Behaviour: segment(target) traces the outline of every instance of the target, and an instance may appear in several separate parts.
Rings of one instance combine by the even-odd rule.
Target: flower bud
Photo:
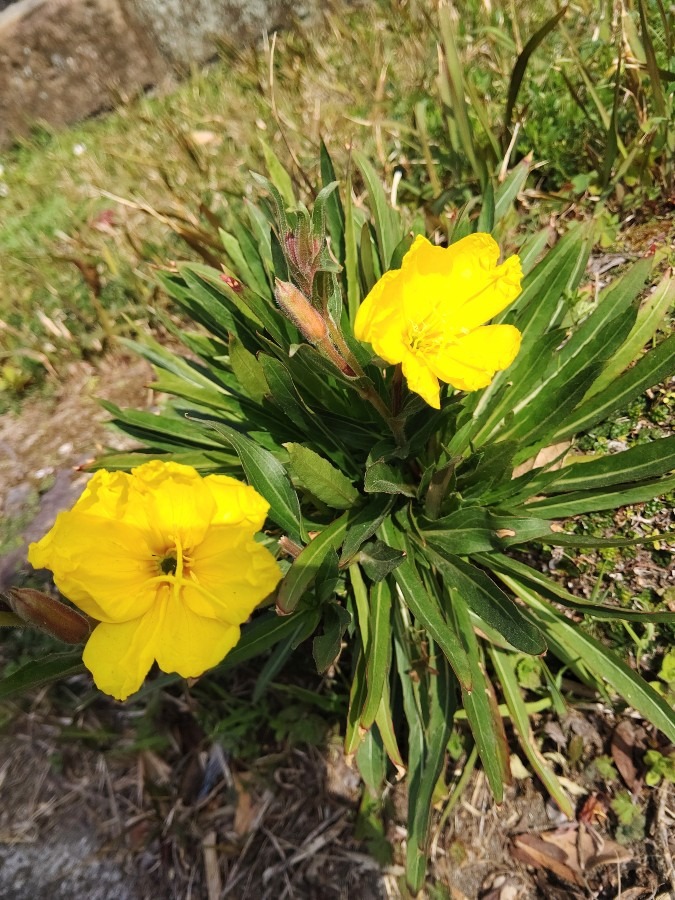
[[[83,615],[63,603],[40,591],[26,588],[12,588],[7,591],[5,596],[13,612],[26,624],[37,628],[67,643],[76,644],[86,642],[92,630],[89,620]]]
[[[320,313],[316,310],[302,293],[293,284],[276,279],[275,297],[279,306],[286,316],[291,319],[308,341],[313,344],[322,344],[328,337],[328,330],[326,321]]]

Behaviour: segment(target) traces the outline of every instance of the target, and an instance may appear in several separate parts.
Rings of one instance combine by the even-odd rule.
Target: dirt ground
[[[360,784],[334,739],[321,749],[283,742],[252,762],[235,759],[198,726],[188,689],[175,686],[139,703],[117,704],[93,691],[87,675],[74,676],[59,686],[0,707],[0,900],[26,900],[48,896],[73,900],[193,900],[306,898],[310,900],[382,900],[408,897],[403,882],[405,851],[405,783],[389,786],[383,817],[394,854],[389,862],[377,863],[359,823]],[[541,717],[534,729],[577,806],[577,820],[568,822],[515,758],[517,778],[500,808],[493,804],[482,773],[475,773],[465,794],[441,827],[445,801],[439,802],[430,851],[430,881],[422,896],[435,900],[566,900],[572,898],[640,900],[675,897],[675,791],[666,783],[654,790],[645,786],[639,760],[656,738],[629,715],[617,718],[595,698],[589,698],[583,714],[573,711],[562,723]],[[59,509],[70,504],[82,488],[81,464],[107,447],[126,449],[129,442],[104,427],[106,415],[97,405],[94,395],[139,408],[153,408],[158,399],[148,388],[150,369],[138,359],[112,354],[97,367],[79,362],[48,398],[27,402],[20,415],[0,416],[0,500],[5,519],[19,521],[26,541],[41,536]],[[621,788],[645,814],[634,838],[617,842],[619,822],[609,803]],[[138,719],[159,702],[160,749],[138,739]],[[0,575],[7,583],[18,577],[26,546],[16,534],[13,548],[0,561]],[[610,785],[593,767],[601,755],[614,760],[621,781]],[[12,659],[12,645],[0,643],[0,661]]]

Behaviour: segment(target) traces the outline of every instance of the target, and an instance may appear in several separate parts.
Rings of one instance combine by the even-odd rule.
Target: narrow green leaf
[[[461,684],[470,690],[471,680],[468,658],[453,627],[447,621],[434,598],[429,595],[412,563],[407,559],[394,570],[393,576],[398,585],[407,606],[418,621],[431,635],[448,660]],[[398,550],[407,550],[404,538],[389,519],[380,526],[380,532],[384,541]]]
[[[361,233],[355,222],[355,216],[352,195],[351,171],[348,176],[345,188],[345,271],[344,276],[346,280],[347,292],[347,302],[350,322],[353,326],[360,303],[361,297],[358,269],[359,250],[357,242],[357,234]]]
[[[445,764],[446,750],[452,729],[455,708],[454,683],[446,661],[441,656],[437,663],[435,676],[429,678],[429,715],[426,730],[426,744],[423,765],[421,769],[417,794],[413,802],[409,803],[408,824],[407,867],[407,881],[414,895],[423,887],[429,855],[429,835],[431,824],[434,791]]]
[[[523,189],[527,180],[530,171],[531,161],[530,157],[524,157],[511,171],[495,193],[494,221],[497,226],[502,221]]]
[[[615,413],[623,411],[634,398],[672,374],[675,355],[675,333],[666,338],[654,349],[645,353],[635,365],[602,391],[584,400],[550,439],[551,443],[561,441],[587,430],[597,423],[606,420]]]
[[[450,554],[464,556],[492,549],[501,549],[539,538],[551,539],[550,522],[543,519],[497,515],[483,507],[470,507],[461,509],[445,517],[429,522],[421,520],[421,537],[437,550]]]
[[[3,677],[0,681],[0,700],[4,700],[73,675],[81,674],[86,670],[82,662],[82,650],[73,652],[53,653],[39,659],[27,663],[7,677]]]
[[[320,619],[320,611],[313,609],[304,609],[291,616],[281,616],[273,612],[264,612],[242,627],[242,637],[235,647],[231,650],[220,665],[218,669],[229,670],[265,652],[280,642],[290,638],[294,648],[314,631]]]
[[[351,623],[352,617],[348,610],[336,603],[331,603],[323,606],[323,633],[316,636],[313,642],[313,655],[319,675],[325,673],[339,656],[343,635]]]
[[[358,551],[364,542],[374,535],[392,508],[394,501],[392,497],[385,495],[378,495],[360,511],[356,515],[350,523],[343,546],[340,561],[341,566],[346,565]]]
[[[265,379],[269,387],[268,395],[274,403],[290,421],[300,429],[305,430],[307,425],[308,413],[299,395],[287,366],[280,360],[261,353],[260,362]]]
[[[392,646],[391,642],[392,628],[391,614],[392,608],[392,595],[388,582],[384,580],[372,586],[370,593],[370,620],[368,638],[366,649],[366,671],[367,691],[361,721],[362,728],[369,729],[375,720],[381,704],[385,685],[389,672]]]
[[[290,176],[274,151],[267,142],[259,138],[265,159],[266,166],[270,179],[281,195],[287,207],[293,207],[296,201],[295,199],[292,180]]]
[[[587,396],[591,397],[603,391],[616,380],[619,375],[639,356],[643,348],[651,339],[667,313],[675,301],[675,278],[666,274],[640,309],[634,326],[624,343],[611,358],[598,379],[594,382]],[[637,263],[633,268],[638,269],[641,263]],[[652,261],[648,260],[640,262],[648,263]]]
[[[314,451],[298,443],[288,442],[283,445],[288,452],[290,459],[289,470],[299,484],[328,506],[335,509],[347,509],[353,506],[359,498],[359,494],[350,481],[340,470]]]
[[[475,560],[501,577],[499,573],[515,576],[523,584],[546,598],[563,604],[578,611],[595,618],[608,620],[613,619],[646,623],[660,623],[675,624],[675,612],[660,610],[647,612],[596,603],[571,594],[557,582],[527,565],[502,554],[477,554]]]
[[[576,457],[556,473],[558,477],[551,481],[547,476],[545,485],[540,484],[536,478],[532,481],[530,487],[533,496],[538,493],[555,494],[574,491],[588,491],[620,484],[628,484],[635,486],[637,482],[669,473],[675,469],[675,435],[635,446],[627,450],[617,453],[604,455],[598,458],[586,457]]]
[[[249,352],[240,340],[232,333],[229,343],[229,353],[230,363],[233,372],[243,393],[256,403],[261,403],[263,397],[269,393],[269,388],[261,365],[255,355]]]
[[[479,569],[460,559],[440,550],[428,550],[428,558],[438,570],[448,593],[455,592],[460,594],[464,603],[483,620],[505,637],[510,644],[523,652],[533,655],[540,655],[546,652],[546,642],[543,634],[523,613],[520,607],[494,583],[488,575]]]
[[[580,659],[599,681],[610,685],[622,699],[639,712],[642,717],[664,733],[671,742],[675,742],[675,710],[642,678],[625,662],[601,643],[587,634],[575,623],[570,621],[536,593],[528,589],[517,580],[502,574],[501,579],[517,596],[533,610],[533,616],[545,626],[550,645],[553,651],[563,662]]]
[[[325,210],[328,227],[336,258],[342,261],[345,257],[345,214],[340,197],[340,193],[337,190],[327,198]],[[320,141],[320,164],[322,184],[326,187],[338,180],[330,154],[323,139]]]
[[[200,423],[204,428],[212,430],[220,440],[233,447],[238,455],[247,478],[251,484],[270,504],[269,517],[292,537],[302,539],[304,531],[298,498],[285,469],[273,455],[248,438],[228,426],[213,422],[205,421]]]
[[[453,590],[450,602],[460,635],[469,660],[472,682],[472,690],[462,689],[463,704],[483,765],[487,779],[496,802],[500,803],[503,798],[504,785],[511,782],[509,766],[508,745],[492,684],[487,677],[480,655],[478,643],[464,598],[460,590]]]
[[[667,493],[675,487],[675,475],[651,480],[632,487],[621,485],[593,491],[579,491],[531,501],[521,509],[554,519],[573,516],[588,512],[597,512],[647,501]]]
[[[277,607],[287,614],[293,611],[318,575],[321,565],[330,552],[336,550],[342,542],[348,525],[348,514],[343,514],[340,518],[336,519],[318,535],[311,540],[294,561],[283,578],[277,593]]]
[[[293,630],[289,629],[287,634],[281,640],[277,641],[273,651],[262,667],[258,675],[252,695],[252,703],[257,703],[265,693],[273,680],[287,662],[296,646],[314,630],[315,625],[311,622],[312,628],[308,628],[311,620],[300,615],[291,617],[290,621],[296,626]]]
[[[375,223],[375,229],[380,256],[382,272],[389,269],[394,250],[403,236],[397,213],[391,208],[378,175],[367,157],[360,152],[354,152],[353,157],[360,171],[366,185]]]
[[[562,787],[555,773],[537,747],[530,725],[530,719],[518,683],[515,672],[515,660],[513,654],[508,654],[490,647],[490,655],[511,716],[511,722],[515,730],[521,747],[536,774],[563,814],[572,820],[574,813],[574,807],[569,797]]]
[[[513,113],[522,82],[530,59],[534,52],[567,12],[567,6],[565,5],[542,25],[529,39],[517,59],[512,71],[507,94],[507,99],[504,117],[504,123],[506,142],[510,133]]]

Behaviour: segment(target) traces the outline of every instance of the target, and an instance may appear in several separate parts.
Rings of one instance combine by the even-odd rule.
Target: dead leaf
[[[234,830],[239,837],[243,837],[251,831],[252,825],[256,817],[256,810],[250,794],[241,779],[234,775],[234,779],[237,795],[237,802],[233,826]]]
[[[629,719],[624,719],[617,726],[613,732],[611,744],[611,756],[622,778],[629,789],[633,791],[637,778],[637,770],[633,760],[633,752],[635,744],[635,735],[633,725]]]
[[[537,835],[529,834],[518,835],[513,839],[512,855],[526,864],[546,869],[572,884],[583,887],[585,883],[585,874],[598,866],[626,862],[633,858],[631,852],[612,840],[604,839],[581,823],[577,825],[564,827]]]
[[[565,454],[571,445],[571,441],[564,441],[542,449],[533,457],[515,468],[512,477],[515,478],[532,470],[546,465],[549,471],[556,470],[562,468],[565,463]]]
[[[204,836],[202,842],[204,862],[204,867],[206,876],[208,900],[219,900],[222,892],[222,883],[216,846],[216,832],[212,830]]]

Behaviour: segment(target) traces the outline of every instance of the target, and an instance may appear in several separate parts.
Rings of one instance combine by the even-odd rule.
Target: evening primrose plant
[[[193,328],[164,323],[186,350],[182,355],[149,339],[130,345],[156,368],[155,389],[170,397],[160,414],[108,407],[115,425],[145,445],[135,453],[105,457],[81,500],[30,553],[36,565],[49,565],[65,595],[89,617],[74,641],[87,639],[84,660],[103,690],[124,697],[138,687],[154,659],[164,671],[197,677],[218,662],[226,670],[259,656],[258,697],[293,653],[312,659],[319,673],[350,686],[343,745],[362,773],[370,797],[379,797],[387,779],[406,776],[408,785],[407,879],[414,892],[424,883],[432,808],[445,791],[447,745],[463,728],[466,772],[479,757],[497,803],[511,779],[505,720],[509,720],[525,760],[563,812],[571,817],[574,805],[533,735],[532,712],[565,713],[560,677],[637,711],[673,742],[675,714],[669,704],[622,659],[584,630],[584,616],[644,623],[675,621],[673,612],[618,608],[579,598],[530,563],[532,542],[566,548],[632,543],[565,533],[565,518],[656,498],[675,487],[675,437],[663,438],[602,458],[574,454],[575,436],[620,410],[673,372],[675,335],[644,351],[674,299],[670,275],[640,304],[652,261],[641,260],[601,293],[583,321],[568,306],[583,276],[593,241],[592,224],[576,224],[542,257],[546,233],[535,235],[511,256],[494,240],[528,174],[522,163],[490,192],[476,221],[460,215],[445,247],[423,234],[424,223],[392,207],[369,160],[353,154],[365,200],[357,202],[349,181],[340,186],[324,146],[319,186],[309,209],[293,195],[292,181],[275,159],[268,179],[254,176],[258,200],[244,203],[221,233],[223,265],[173,264],[159,278]],[[0,694],[75,669],[80,656],[73,652],[10,676]],[[35,622],[35,608],[17,590],[8,595],[6,617]],[[519,675],[527,659],[539,662],[540,677],[524,688]],[[646,532],[634,542],[657,539]]]

